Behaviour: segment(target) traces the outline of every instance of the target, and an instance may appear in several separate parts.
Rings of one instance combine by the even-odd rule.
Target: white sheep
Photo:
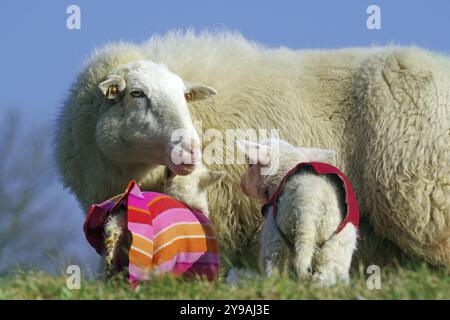
[[[448,265],[450,261],[450,117],[450,60],[447,56],[414,47],[395,47],[353,48],[334,50],[292,50],[285,48],[267,48],[231,33],[213,33],[173,32],[161,37],[155,36],[142,45],[112,44],[96,51],[74,85],[61,113],[55,140],[57,163],[64,183],[75,195],[86,212],[90,205],[122,192],[129,180],[136,179],[144,190],[161,191],[164,164],[179,173],[189,173],[189,166],[174,166],[168,154],[174,143],[170,137],[172,131],[181,127],[191,133],[177,145],[195,155],[198,147],[191,148],[190,140],[196,140],[191,121],[200,120],[204,130],[214,128],[225,134],[226,129],[277,128],[281,137],[293,145],[327,147],[337,151],[332,163],[348,174],[360,203],[362,239],[357,257],[364,263],[381,264],[405,257],[420,258],[436,265]],[[228,171],[232,179],[209,193],[212,209],[212,220],[222,245],[231,256],[249,258],[263,219],[257,214],[257,203],[243,196],[239,189],[239,180],[245,167],[241,164],[205,163],[210,169]],[[143,84],[153,89],[147,98],[131,96],[132,83],[125,68],[137,61],[146,61],[141,69]],[[120,72],[128,87],[113,100],[108,99],[98,85]],[[194,86],[180,79],[206,83],[221,93],[211,99],[197,100],[212,95],[216,92],[207,86]],[[235,148],[233,140],[227,147],[227,152]],[[191,101],[188,113],[185,98]],[[203,147],[211,142],[203,139]]]
[[[356,248],[358,220],[357,209],[348,207],[346,198],[352,190],[346,190],[343,183],[332,167],[323,163],[318,164],[332,170],[333,174],[320,174],[314,170],[312,162],[320,162],[328,159],[335,154],[330,150],[303,148],[297,148],[282,140],[273,139],[260,144],[248,141],[242,141],[237,145],[245,152],[249,159],[249,167],[242,176],[241,183],[242,190],[247,196],[257,199],[261,205],[268,206],[262,232],[260,258],[267,276],[280,273],[287,261],[292,260],[297,274],[302,280],[310,278],[324,285],[335,285],[338,281],[349,282],[349,271],[353,253]],[[351,222],[344,220],[350,214],[356,215],[356,221]]]

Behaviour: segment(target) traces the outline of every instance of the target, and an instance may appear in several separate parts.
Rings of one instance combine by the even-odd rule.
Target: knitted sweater
[[[103,233],[105,224],[109,215],[113,214],[121,205],[127,210],[127,228],[132,236],[131,246],[128,253],[129,262],[128,267],[129,280],[134,284],[143,280],[149,280],[153,274],[160,274],[170,272],[175,276],[181,275],[191,277],[196,275],[205,276],[211,281],[218,275],[219,261],[218,245],[214,236],[211,224],[206,215],[199,211],[191,209],[185,204],[167,195],[154,192],[142,192],[133,180],[128,186],[124,194],[110,199],[100,204],[93,205],[84,225],[84,229],[87,240],[94,247],[98,253],[102,255],[104,244]]]

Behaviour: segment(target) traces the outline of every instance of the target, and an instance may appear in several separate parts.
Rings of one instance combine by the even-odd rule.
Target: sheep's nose
[[[198,143],[192,142],[193,143],[186,144],[182,144],[182,148],[185,155],[183,158],[185,159],[184,163],[194,164],[198,163],[201,158],[201,156],[200,147]],[[188,160],[187,162],[185,161]]]

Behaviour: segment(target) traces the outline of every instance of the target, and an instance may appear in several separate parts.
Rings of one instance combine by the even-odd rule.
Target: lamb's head
[[[248,167],[242,176],[241,183],[241,189],[248,197],[255,198],[262,204],[266,203],[274,187],[278,185],[285,174],[297,164],[301,162],[317,162],[324,161],[334,156],[335,152],[332,150],[325,149],[296,147],[281,139],[271,139],[258,143],[247,141],[237,141],[238,149],[245,153],[248,160]]]
[[[176,174],[183,175],[191,173],[200,158],[200,140],[192,122],[187,106],[187,102],[210,97],[217,92],[213,89],[205,85],[185,83],[178,75],[171,72],[163,65],[147,61],[136,61],[121,66],[110,72],[98,86],[104,97],[104,102],[100,108],[101,112],[96,125],[96,142],[104,156],[110,161],[119,165],[165,165]]]
[[[220,182],[226,175],[226,173],[222,171],[210,171],[202,164],[198,164],[194,171],[190,175],[186,176],[175,175],[172,171],[167,168],[165,169],[163,183],[163,192],[185,203],[194,209],[202,211],[206,214],[208,214],[208,206],[207,189],[216,183]]]

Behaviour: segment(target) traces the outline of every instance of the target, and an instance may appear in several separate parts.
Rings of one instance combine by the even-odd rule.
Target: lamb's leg
[[[261,239],[261,251],[260,258],[264,268],[265,276],[271,276],[279,274],[283,271],[283,264],[285,261],[288,247],[279,233],[277,228],[275,219],[272,214],[269,213],[266,221],[263,227]]]
[[[357,238],[356,228],[352,224],[348,224],[341,232],[332,236],[328,241],[326,241],[318,252],[315,259],[315,272],[313,276],[313,281],[321,285],[330,286],[335,284],[338,282],[348,283],[349,279],[349,272],[352,256],[356,248]]]
[[[105,226],[105,247],[104,260],[106,276],[107,278],[113,276],[115,273],[115,267],[114,263],[120,252],[119,251],[121,247],[121,241],[123,237],[123,233],[126,216],[125,209],[119,209],[118,212],[110,216]]]
[[[294,262],[297,274],[300,279],[308,279],[311,274],[311,268],[316,242],[316,225],[313,217],[314,216],[308,213],[319,212],[314,208],[303,207],[299,212],[293,214],[298,217],[295,239],[295,258]]]

